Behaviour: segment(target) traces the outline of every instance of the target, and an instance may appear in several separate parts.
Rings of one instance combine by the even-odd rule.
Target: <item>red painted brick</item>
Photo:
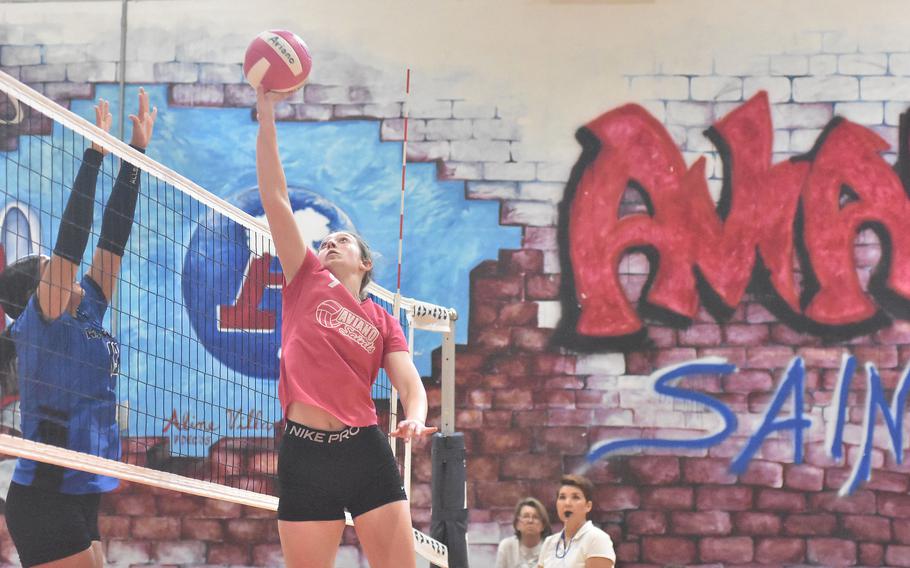
[[[175,540],[179,538],[180,534],[180,519],[168,517],[136,517],[133,521],[131,532],[131,536],[136,539],[163,540]]]
[[[629,457],[626,462],[635,485],[665,485],[680,482],[680,472],[679,459],[671,456],[643,456],[641,457]]]
[[[535,352],[542,352],[548,349],[553,331],[549,329],[521,327],[513,329],[511,339],[513,346],[524,351]]]
[[[503,454],[529,450],[529,432],[520,430],[505,430],[503,431],[485,431],[479,432],[480,440],[480,446],[483,454]]]
[[[480,428],[483,423],[483,412],[480,410],[456,410],[455,422],[459,430]]]
[[[857,556],[856,544],[849,540],[829,538],[817,538],[808,540],[807,553],[807,560],[812,563],[822,564],[828,566],[850,566],[856,564]]]
[[[897,348],[892,345],[856,345],[851,348],[852,353],[860,363],[873,363],[879,370],[886,369],[895,369],[900,363]]]
[[[556,479],[562,474],[562,461],[558,455],[527,454],[517,454],[513,453],[505,457],[502,462],[501,473],[502,479]]]
[[[800,347],[797,352],[802,356],[807,367],[815,367],[835,369],[840,367],[843,352],[843,348],[839,347]]]
[[[479,330],[498,322],[500,304],[491,302],[490,303],[476,304],[471,306],[470,317],[470,330]]]
[[[755,547],[755,556],[754,560],[762,564],[786,564],[801,563],[805,561],[806,547],[806,542],[802,539],[790,538],[766,538],[758,541]]]
[[[885,557],[886,564],[889,566],[902,567],[910,567],[910,546],[889,545],[886,550]]]
[[[757,509],[765,511],[801,512],[806,510],[806,500],[803,494],[796,492],[768,489],[764,489],[759,491],[757,498]]]
[[[879,514],[889,517],[894,517],[903,519],[910,518],[910,495],[894,495],[883,493],[878,493],[878,510]]]
[[[884,561],[884,546],[873,543],[859,543],[859,564],[867,566],[880,566]]]
[[[724,328],[725,342],[730,345],[758,346],[766,343],[770,335],[770,331],[768,326],[764,324],[729,324]]]
[[[810,495],[809,498],[810,507],[814,510],[820,510],[838,513],[861,514],[875,514],[876,510],[876,499],[875,494],[870,491],[864,490],[858,490],[851,495],[842,497],[836,492],[826,492]]]
[[[788,325],[778,323],[771,325],[771,342],[778,344],[785,345],[802,346],[819,345],[820,341],[818,337],[814,335],[806,333],[801,333],[796,331]]]
[[[735,484],[737,480],[737,476],[729,472],[729,460],[721,459],[687,458],[682,460],[683,464],[683,478],[686,482],[700,484]]]
[[[534,249],[506,250],[499,250],[499,262],[505,273],[511,274],[540,273],[543,271],[543,251]]]
[[[637,487],[613,485],[609,486],[600,486],[595,488],[595,507],[601,511],[616,511],[634,509],[640,508],[640,498]]]
[[[242,505],[220,500],[209,499],[205,501],[204,507],[201,516],[207,518],[236,518],[240,516],[242,512]]]
[[[498,320],[501,324],[506,325],[524,326],[525,325],[536,325],[538,310],[538,305],[534,302],[516,302],[503,305],[498,315]]]
[[[629,534],[647,535],[658,534],[665,534],[667,531],[667,521],[666,514],[662,512],[652,511],[631,511],[626,517],[626,527]]]
[[[863,516],[843,515],[842,520],[845,536],[851,536],[858,541],[888,542],[892,539],[891,528],[891,522],[889,519],[876,516]]]
[[[662,348],[668,348],[676,346],[678,342],[677,330],[673,328],[653,325],[648,327],[648,338],[655,347]]]
[[[534,373],[542,375],[558,375],[565,374],[571,378],[575,378],[576,359],[574,356],[549,353],[536,354],[532,357]]]
[[[587,430],[581,427],[552,427],[536,430],[532,440],[532,447],[534,452],[557,452],[563,455],[580,455],[586,453],[589,445]]]
[[[837,528],[837,520],[834,515],[822,513],[812,513],[810,514],[792,514],[787,516],[784,521],[784,532],[789,535],[812,536],[828,536]]]
[[[189,540],[212,541],[221,541],[223,538],[223,529],[221,520],[211,519],[204,519],[184,518],[182,521],[182,527],[181,538]]]
[[[144,515],[153,515],[157,513],[157,509],[155,497],[149,494],[118,494],[107,496],[106,500],[112,505],[112,510],[119,514],[135,516]]]
[[[785,368],[795,354],[792,348],[777,346],[766,346],[762,347],[755,347],[747,349],[747,368],[760,369],[768,369]]]
[[[516,409],[529,410],[534,408],[533,393],[527,390],[515,388],[517,389],[497,390],[493,392],[493,406],[498,409]]]
[[[727,562],[733,564],[740,564],[752,561],[754,555],[753,542],[750,537],[726,537],[722,538],[712,537],[704,538],[699,541],[699,553],[700,559],[704,562]]]
[[[696,509],[703,510],[739,511],[750,510],[752,506],[753,492],[751,488],[738,486],[731,487],[717,486],[699,487],[696,496]]]
[[[536,274],[527,276],[526,287],[526,297],[530,300],[555,300],[559,298],[559,289],[561,285],[561,277],[557,274]]]
[[[814,492],[821,491],[823,487],[824,477],[824,470],[816,466],[801,464],[788,464],[784,466],[784,484],[787,489]]]
[[[762,392],[770,392],[773,388],[773,380],[771,375],[768,371],[748,370],[742,370],[723,377],[723,383],[725,392],[739,392],[743,393]]]
[[[479,332],[473,342],[479,347],[497,350],[507,349],[510,345],[511,335],[511,328],[488,328]]]
[[[674,510],[692,510],[694,503],[694,490],[689,487],[656,487],[654,488],[642,488],[641,493],[641,500],[642,508],[646,509],[665,510],[669,511]]]
[[[703,346],[716,346],[722,343],[722,337],[720,325],[715,324],[694,324],[686,328],[678,331],[678,342],[680,346],[692,346],[696,347]]]
[[[748,485],[755,485],[779,488],[783,486],[783,468],[782,464],[765,461],[753,461],[749,463],[746,471],[740,475],[739,482]]]
[[[594,410],[584,409],[551,409],[547,411],[547,425],[552,426],[590,426],[594,421],[595,412],[602,410],[614,410],[612,409],[598,409]]]
[[[128,539],[131,533],[130,518],[125,516],[120,516],[100,515],[98,519],[99,531],[102,536],[105,540],[114,539]],[[2,528],[2,532],[5,533],[7,529],[5,523]]]
[[[539,409],[540,410],[518,411],[513,411],[514,426],[518,428],[525,428],[537,426],[546,423],[547,410]]]
[[[264,519],[230,519],[226,521],[225,533],[228,541],[248,543],[273,542],[278,542],[277,526],[274,520]]]
[[[617,559],[617,564],[621,562],[623,566],[630,566],[640,558],[640,544],[637,542],[614,542],[614,546]]]
[[[890,492],[897,493],[907,493],[910,482],[910,474],[905,472],[883,471],[879,469],[874,471],[870,480],[866,482],[864,487],[869,490]]]
[[[620,403],[620,397],[618,392],[610,392],[598,390],[580,390],[575,392],[575,406],[580,409],[593,408],[602,408],[606,406],[618,406]]]
[[[549,389],[545,390],[540,390],[534,393],[534,406],[538,408],[556,408],[573,409],[576,405],[576,392],[572,390]]]
[[[696,350],[689,348],[677,348],[675,349],[668,349],[659,351],[654,357],[653,364],[656,368],[660,368],[688,361],[696,358]]]
[[[641,552],[642,560],[659,565],[671,564],[682,565],[689,565],[695,562],[696,554],[695,541],[687,538],[667,537],[646,537],[642,538]]]
[[[484,412],[484,427],[492,427],[500,430],[509,428],[511,425],[513,412],[510,410],[488,410]]]
[[[721,511],[703,511],[701,512],[674,512],[671,517],[672,529],[673,534],[680,535],[726,535],[731,533],[731,521],[729,513]]]
[[[494,278],[477,278],[472,281],[472,299],[476,301],[517,299],[520,295],[522,287],[523,277],[518,275],[511,276],[502,276]]]
[[[781,531],[782,522],[779,516],[771,513],[751,512],[736,513],[733,519],[736,534],[751,535],[778,535]]]
[[[248,546],[233,544],[209,544],[206,560],[210,564],[233,565],[244,565],[250,562],[251,555]]]
[[[177,494],[168,496],[159,496],[156,500],[159,513],[166,515],[185,516],[201,511],[203,504],[203,499],[199,497],[189,495]]]
[[[504,482],[500,481],[488,482],[478,482],[473,483],[476,495],[476,507],[484,508],[495,507],[502,507],[513,508],[516,502],[520,499],[528,495],[529,487],[528,483],[524,482]]]

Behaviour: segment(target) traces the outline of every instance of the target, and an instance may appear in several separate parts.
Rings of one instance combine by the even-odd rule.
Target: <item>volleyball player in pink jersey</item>
[[[369,248],[358,236],[347,232],[335,232],[324,239],[317,253],[308,247],[295,222],[279,153],[273,106],[288,94],[266,93],[261,88],[257,94],[258,122],[257,167],[260,195],[285,279],[282,300],[281,356],[279,396],[287,423],[279,454],[279,533],[285,562],[289,567],[332,568],[345,524],[344,508],[350,512],[364,553],[373,568],[406,568],[416,566],[410,512],[396,463],[385,435],[379,428],[370,388],[382,366],[400,395],[406,416],[393,435],[407,440],[432,434],[437,429],[425,426],[427,395],[407,350],[407,343],[397,320],[363,293],[373,268]]]

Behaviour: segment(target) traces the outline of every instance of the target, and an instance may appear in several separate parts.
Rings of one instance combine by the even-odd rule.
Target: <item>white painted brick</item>
[[[772,103],[787,102],[791,100],[791,79],[784,77],[745,77],[743,83],[743,97],[746,101],[760,91],[766,91],[770,102]]]
[[[743,102],[741,101],[737,101],[735,102],[716,102],[713,104],[715,121],[721,120],[733,111],[742,106]]]
[[[899,144],[899,130],[897,127],[887,126],[875,126],[871,128],[875,133],[882,137],[889,145],[891,149],[897,151]]]
[[[85,62],[89,60],[96,60],[99,58],[94,55],[94,51],[88,45],[84,45],[62,44],[64,45],[47,45],[45,48],[45,62],[49,64],[58,63],[70,63]],[[114,60],[113,55],[109,59]]]
[[[579,355],[576,360],[576,375],[621,375],[625,373],[625,359],[624,354],[620,352],[614,353],[606,353],[584,354]]]
[[[705,173],[706,177],[710,177],[714,171],[715,165],[714,153],[704,152],[683,152],[682,155],[688,168],[691,169],[696,161],[701,158],[705,158]]]
[[[809,57],[805,55],[789,55],[776,55],[770,57],[770,74],[773,76],[796,76],[809,74]]]
[[[112,62],[87,62],[85,63],[73,63],[67,64],[67,80],[75,82],[114,82],[117,78],[117,65]]]
[[[453,101],[447,100],[417,100],[408,102],[409,118],[452,118],[453,114]]]
[[[494,522],[469,522],[467,533],[469,541],[473,544],[498,544],[500,536],[500,528],[498,523]]]
[[[538,307],[537,317],[538,327],[546,329],[555,329],[558,325],[562,317],[561,310],[561,302],[557,301],[537,301]]]
[[[163,563],[178,564],[201,563],[205,561],[206,555],[206,543],[199,541],[177,541],[175,542],[160,542],[156,543],[156,560]]]
[[[404,118],[391,118],[382,121],[380,132],[380,139],[384,141],[402,141],[404,138]],[[425,140],[425,121],[420,120],[408,119],[408,137],[409,141],[421,141]]]
[[[810,58],[810,67],[809,69],[810,75],[817,76],[836,74],[837,70],[837,55],[823,54],[821,55],[815,55]]]
[[[687,142],[688,130],[685,126],[670,125],[665,127],[677,146],[681,147],[685,147]]]
[[[642,101],[637,103],[642,107],[653,117],[660,122],[666,122],[666,103],[663,101]]]
[[[666,103],[666,123],[687,126],[707,126],[711,124],[713,120],[713,106],[709,103],[680,102],[674,101]]]
[[[312,84],[306,84],[303,90],[303,98],[304,102],[312,104],[342,104],[351,102],[350,91],[349,86]]]
[[[626,77],[652,75],[660,73],[660,66],[653,54],[643,54],[639,57],[630,58],[622,62],[622,69]]]
[[[64,81],[66,78],[66,65],[61,63],[59,64],[50,64],[23,66],[20,70],[20,80],[25,83],[44,82],[51,82]]]
[[[553,204],[541,202],[515,201],[504,201],[501,210],[501,224],[506,225],[555,226],[557,221],[557,207]]]
[[[775,128],[787,129],[804,128],[822,128],[833,118],[833,109],[832,104],[816,103],[814,104],[780,104],[771,106],[772,116],[772,122]]]
[[[790,132],[787,130],[775,130],[772,151],[775,152],[786,152],[790,151]]]
[[[199,65],[199,81],[205,83],[219,83],[223,84],[242,83],[245,81],[241,64],[229,64],[205,63]]]
[[[466,183],[466,196],[470,199],[479,199],[483,200],[496,199],[516,199],[519,197],[518,192],[518,184],[514,182],[495,182],[471,181]]]
[[[485,162],[483,168],[483,179],[490,180],[503,180],[526,181],[531,181],[535,179],[536,168],[534,163],[517,163],[515,162],[505,163]]]
[[[5,45],[0,48],[0,64],[5,66],[28,65],[35,65],[40,64],[42,59],[40,46],[19,46]]]
[[[547,250],[543,252],[543,269],[545,274],[560,274],[562,270],[559,252],[555,250]]]
[[[180,62],[195,63],[220,63],[231,64],[244,61],[245,52],[251,38],[233,34],[215,39],[202,35],[198,36],[183,36],[197,38],[176,45],[175,55],[170,58]],[[163,42],[173,44],[174,41]]]
[[[823,77],[803,77],[793,79],[793,99],[798,102],[835,101],[850,101],[859,99],[859,81],[854,77],[831,76]]]
[[[837,103],[834,108],[834,113],[856,123],[866,125],[879,125],[883,123],[884,115],[884,103],[880,102],[853,102],[851,103]]]
[[[841,74],[850,75],[884,75],[888,67],[888,60],[886,54],[846,54],[838,56],[838,70]]]
[[[510,159],[509,142],[499,141],[486,141],[476,140],[462,141],[460,140],[451,142],[451,155],[453,160],[460,161],[494,161],[504,162]]]
[[[522,142],[512,141],[510,144],[510,162],[521,162],[530,161],[526,158],[529,154],[528,149]],[[536,155],[532,149],[530,155]]]
[[[483,179],[483,164],[475,162],[457,162],[449,160],[442,163],[438,166],[438,176],[441,179],[456,180],[478,180]]]
[[[376,118],[393,118],[401,116],[401,103],[392,102],[390,103],[370,103],[364,105],[364,114],[369,117]],[[410,138],[410,120],[409,122],[409,140]]]
[[[125,81],[133,83],[150,83],[155,81],[154,62],[141,62],[127,61],[125,69]]]
[[[910,75],[910,53],[894,53],[889,56],[889,65],[888,67],[890,74],[900,76],[906,76]]]
[[[160,62],[175,61],[177,53],[176,46],[174,40],[163,40],[161,29],[137,28],[130,27],[126,45],[126,61],[141,61]]]
[[[357,546],[351,545],[340,545],[335,558],[335,565],[339,568],[360,568],[364,565],[361,558],[360,552]]]
[[[910,78],[906,77],[869,77],[861,79],[861,92],[863,100],[906,101],[910,101]]]
[[[720,198],[722,192],[723,186],[723,180],[719,179],[707,179],[708,189],[709,193],[713,202],[716,204]]]
[[[594,390],[616,390],[618,383],[618,377],[612,376],[591,375],[586,379],[585,384],[586,388]]]
[[[691,80],[691,97],[693,100],[714,101],[733,101],[742,99],[742,89],[743,83],[741,78],[735,77],[696,77]]]
[[[792,131],[791,134],[790,143],[791,151],[798,152],[807,152],[812,149],[823,129],[798,129]]]
[[[542,181],[548,181],[567,182],[570,176],[573,164],[564,163],[542,162],[537,164],[536,179]]]
[[[760,75],[767,75],[769,72],[769,56],[765,55],[745,55],[733,53],[723,53],[715,55],[714,72],[719,75],[743,76]]]
[[[325,121],[330,120],[333,116],[333,105],[307,104],[299,104],[289,105],[288,103],[287,108],[291,110],[291,113],[296,120],[309,121]],[[276,114],[282,108],[280,106],[276,108]]]
[[[664,75],[709,75],[713,73],[713,58],[709,50],[680,50],[679,52],[658,62],[659,74]]]
[[[709,152],[716,151],[716,149],[712,142],[704,135],[704,128],[695,127],[688,129],[687,136],[687,140],[684,148],[690,152]]]
[[[774,164],[786,161],[790,159],[795,156],[799,155],[799,153],[794,151],[788,152],[774,152],[772,155],[772,163]]]
[[[910,37],[901,26],[890,27],[882,26],[877,26],[874,33],[866,34],[859,40],[859,50],[862,52],[872,53],[883,52],[910,52]]]
[[[671,76],[643,76],[641,77],[633,77],[630,86],[630,95],[633,99],[640,100],[656,99],[675,100],[684,100],[689,98],[689,79],[685,77]]]
[[[407,148],[407,161],[420,162],[432,161],[440,159],[445,160],[449,159],[450,155],[450,143],[447,141],[441,141],[436,141],[414,142],[409,142]]]
[[[496,115],[496,109],[495,105],[462,101],[455,101],[453,105],[453,117],[457,119],[475,119],[494,118]]]
[[[565,184],[552,182],[525,182],[520,184],[518,194],[520,199],[536,201],[544,201],[554,203],[558,203],[562,201],[565,191]]]
[[[471,138],[472,134],[472,124],[470,120],[464,119],[459,120],[455,119],[434,119],[427,120],[424,132],[427,140],[466,140]]]
[[[517,140],[521,138],[520,127],[514,121],[501,119],[477,119],[473,121],[473,134],[475,138],[481,139],[504,140]]]
[[[69,99],[76,98],[87,99],[92,97],[93,93],[93,86],[89,83],[74,83],[70,82],[52,83],[45,84],[45,95],[53,99]]]
[[[195,63],[173,62],[166,62],[164,63],[155,63],[154,66],[155,77],[157,82],[166,83],[198,82],[198,67]]]
[[[900,122],[900,115],[910,110],[910,105],[906,102],[885,102],[884,111],[884,124],[892,126],[899,126]]]
[[[855,38],[849,33],[845,31],[830,31],[824,33],[822,39],[822,51],[828,53],[852,53],[858,51],[858,43]]]

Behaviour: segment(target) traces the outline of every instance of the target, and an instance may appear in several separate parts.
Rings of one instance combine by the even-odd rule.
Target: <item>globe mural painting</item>
[[[247,229],[236,222],[219,214],[207,212],[193,235],[184,261],[182,287],[190,322],[202,343],[220,362],[243,375],[278,380],[279,360],[281,313],[280,295],[283,278],[280,265],[270,240]],[[302,188],[288,188],[295,218],[305,238],[315,249],[326,235],[339,230],[356,230],[347,214],[335,204],[313,192]],[[263,217],[264,213],[257,189],[252,188],[228,200],[255,217]]]

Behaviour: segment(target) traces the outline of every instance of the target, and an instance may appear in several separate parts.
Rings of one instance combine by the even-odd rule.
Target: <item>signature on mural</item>
[[[619,261],[629,250],[644,250],[653,254],[651,276],[642,293],[642,303],[669,317],[688,322],[696,315],[701,300],[709,299],[727,312],[738,306],[751,283],[762,292],[762,302],[790,325],[821,335],[857,335],[888,324],[886,314],[905,318],[910,304],[910,236],[903,227],[910,212],[910,200],[901,179],[910,179],[910,161],[903,141],[897,166],[893,169],[879,154],[890,146],[873,131],[838,117],[830,122],[809,153],[772,165],[773,130],[767,93],[761,92],[726,116],[707,131],[724,161],[723,191],[716,205],[709,192],[703,156],[689,168],[666,128],[639,105],[629,104],[603,114],[579,133],[587,148],[569,185],[563,211],[565,259],[572,266],[562,329],[581,338],[616,338],[644,333],[642,322],[620,286]],[[854,238],[864,228],[876,230],[883,245],[883,257],[865,292],[855,269]],[[623,197],[630,186],[640,190],[648,213],[620,214]],[[802,286],[796,284],[794,261],[798,257],[802,267]]]
[[[655,393],[676,399],[689,401],[706,406],[721,417],[724,426],[717,432],[700,438],[678,439],[631,439],[605,440],[594,444],[588,454],[588,461],[592,462],[620,451],[639,448],[653,448],[704,449],[713,447],[721,443],[738,430],[737,415],[722,401],[702,393],[677,386],[676,382],[685,378],[707,375],[729,375],[737,369],[722,358],[710,357],[683,363],[660,370],[653,375]],[[805,365],[802,357],[796,356],[791,360],[768,406],[760,425],[730,464],[730,472],[738,475],[745,472],[751,460],[768,436],[777,432],[791,432],[793,441],[793,460],[797,465],[803,462],[803,431],[813,426],[812,417],[804,414]],[[866,400],[860,456],[853,465],[850,476],[840,488],[840,495],[849,495],[862,483],[871,479],[874,432],[877,418],[881,414],[890,436],[892,454],[898,464],[903,463],[903,421],[910,382],[910,365],[904,370],[894,391],[890,405],[885,399],[881,378],[874,364],[866,363]],[[844,355],[840,369],[833,403],[835,412],[835,419],[827,424],[825,442],[826,449],[832,460],[839,461],[843,458],[844,432],[849,408],[848,397],[856,371],[857,361],[852,355]],[[792,402],[790,417],[781,417],[790,398]]]

